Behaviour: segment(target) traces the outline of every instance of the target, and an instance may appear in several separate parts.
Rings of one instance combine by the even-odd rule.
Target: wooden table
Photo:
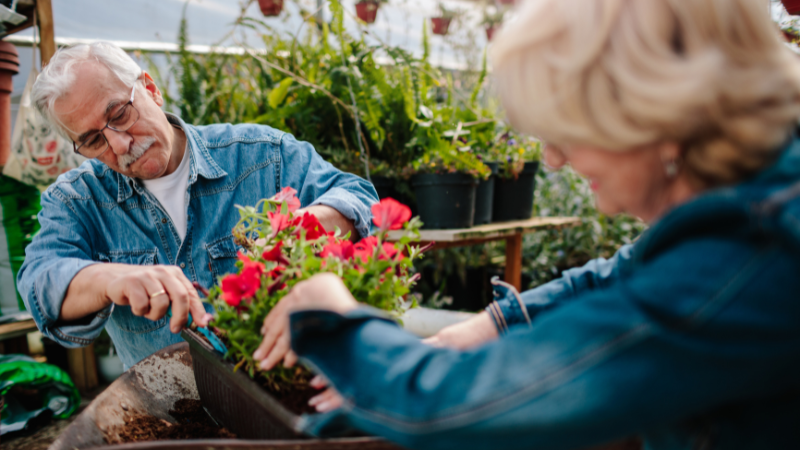
[[[462,229],[444,229],[420,230],[420,236],[422,244],[434,242],[433,249],[468,246],[495,240],[506,240],[506,255],[505,280],[521,291],[522,249],[522,238],[524,234],[546,229],[559,228],[576,225],[581,222],[579,217],[537,217],[525,220],[495,223]],[[389,232],[388,240],[393,241],[399,240],[404,234],[402,230]]]

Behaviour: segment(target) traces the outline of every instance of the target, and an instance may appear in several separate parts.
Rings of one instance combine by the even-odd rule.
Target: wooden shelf
[[[4,340],[24,335],[38,330],[34,320],[30,319],[17,322],[0,325],[0,340]]]

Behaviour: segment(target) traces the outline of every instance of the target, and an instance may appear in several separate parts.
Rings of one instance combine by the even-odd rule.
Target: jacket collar
[[[165,113],[168,121],[173,125],[182,129],[186,136],[188,145],[190,161],[190,166],[189,185],[193,184],[199,175],[207,179],[217,179],[227,176],[227,172],[222,169],[211,156],[203,141],[194,127],[188,125],[177,116],[169,113]],[[118,193],[117,202],[122,203],[131,197],[135,191],[140,195],[143,195],[144,187],[139,180],[117,173],[118,185]]]

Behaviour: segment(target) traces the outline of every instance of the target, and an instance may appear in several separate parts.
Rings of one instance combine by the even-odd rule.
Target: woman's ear
[[[148,72],[144,72],[144,85],[147,93],[159,107],[163,106],[164,102],[162,94],[152,78]]]

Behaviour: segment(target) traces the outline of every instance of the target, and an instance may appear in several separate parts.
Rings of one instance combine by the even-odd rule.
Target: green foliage
[[[416,171],[463,171],[484,177],[489,169],[448,134],[458,127],[475,133],[476,125],[466,125],[477,120],[485,128],[491,128],[495,122],[487,111],[477,111],[475,106],[476,94],[467,102],[452,99],[452,85],[445,105],[440,103],[439,95],[446,80],[427,60],[430,52],[426,26],[423,31],[424,55],[419,59],[401,48],[381,44],[367,44],[362,36],[352,36],[345,30],[343,7],[337,0],[331,0],[332,21],[308,28],[306,38],[279,35],[263,20],[242,16],[236,22],[236,27],[247,27],[259,33],[267,52],[252,50],[243,55],[219,53],[193,54],[189,52],[186,19],[182,20],[179,32],[179,51],[176,57],[168,55],[169,69],[162,77],[155,66],[150,65],[160,85],[168,87],[172,80],[177,84],[177,95],[173,96],[163,89],[167,109],[177,111],[186,122],[198,125],[217,123],[254,123],[267,125],[292,133],[296,138],[309,142],[327,159],[343,170],[366,176],[365,162],[372,174],[404,178]],[[305,20],[314,25],[315,18],[310,14]]]

